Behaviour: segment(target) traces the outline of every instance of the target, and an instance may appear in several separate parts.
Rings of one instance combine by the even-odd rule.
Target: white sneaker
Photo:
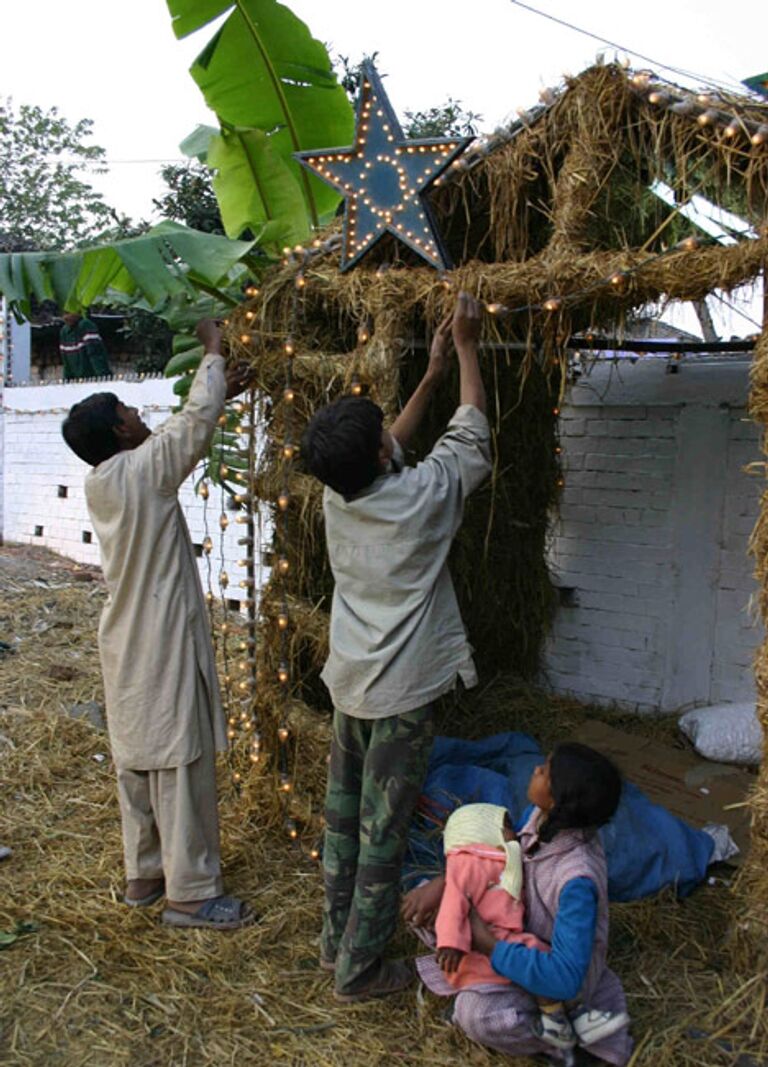
[[[579,1014],[571,1015],[571,1023],[580,1044],[587,1046],[602,1040],[612,1035],[629,1023],[629,1015],[625,1012],[612,1013],[605,1011],[583,1009]]]
[[[550,1013],[541,1012],[533,1025],[534,1032],[541,1040],[554,1047],[563,1050],[571,1049],[575,1046],[577,1038],[570,1020],[564,1012]]]

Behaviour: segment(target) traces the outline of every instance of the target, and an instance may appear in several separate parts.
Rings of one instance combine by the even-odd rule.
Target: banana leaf
[[[301,192],[311,224],[315,226],[331,218],[340,200],[337,192],[301,167],[291,155],[298,150],[349,145],[354,135],[354,110],[335,76],[325,47],[312,37],[306,25],[277,0],[167,0],[176,36],[182,38],[198,30],[225,13],[230,13],[190,69],[210,108],[217,114],[222,127],[263,131],[276,155],[282,160]]]
[[[156,312],[176,300],[196,300],[201,288],[214,293],[231,305],[235,300],[216,288],[220,283],[229,281],[228,275],[251,250],[254,242],[233,241],[225,237],[194,231],[178,223],[165,221],[145,234],[106,245],[98,245],[63,254],[54,252],[9,253],[0,255],[0,291],[17,317],[30,317],[32,300],[54,299],[62,310],[81,310],[98,299],[110,296],[129,298],[131,303],[143,302]]]
[[[262,247],[278,252],[282,247],[304,241],[310,234],[307,212],[301,190],[289,167],[275,150],[273,140],[259,129],[223,128],[222,133],[211,138],[207,158],[208,165],[215,171],[213,186],[226,232],[233,237],[251,229]]]

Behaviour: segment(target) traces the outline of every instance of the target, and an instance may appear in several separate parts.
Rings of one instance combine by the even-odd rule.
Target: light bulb
[[[287,629],[289,622],[288,616],[284,613],[280,613],[277,617],[277,623],[278,629],[283,630]]]
[[[289,673],[287,665],[285,663],[281,663],[278,668],[277,677],[278,675],[278,681],[283,685],[288,683],[289,679]]]
[[[223,571],[219,576],[219,580],[220,586],[225,590],[229,584],[229,577],[227,573]]]
[[[503,305],[496,303],[490,303],[486,305],[486,309],[490,314],[495,315],[500,313],[503,309]]]
[[[251,339],[251,335],[247,333],[240,334],[240,339],[241,343],[245,345],[249,343]]]
[[[289,386],[284,389],[283,396],[285,403],[292,403],[295,398],[295,394],[293,389]]]
[[[295,446],[290,442],[286,442],[283,446],[282,453],[284,459],[289,460],[293,459],[295,454],[296,450]]]
[[[289,560],[285,556],[281,556],[278,560],[278,570],[280,574],[284,575],[288,573],[290,568]]]
[[[543,305],[544,309],[551,312],[559,309],[561,305],[561,301],[557,298],[550,298],[545,301]]]
[[[229,519],[226,515],[222,513],[219,520],[220,529],[224,530],[228,527],[229,523]]]
[[[199,493],[200,497],[204,500],[208,499],[210,494],[208,485],[206,483],[202,483],[199,488]]]
[[[290,498],[287,489],[284,489],[277,498],[277,502],[278,506],[281,511],[285,511],[289,508]]]
[[[213,547],[213,543],[211,537],[206,537],[203,542],[202,546],[204,553],[208,554],[212,551]]]
[[[280,727],[278,730],[278,737],[280,741],[284,743],[288,740],[289,735],[289,731],[287,727]]]
[[[295,350],[293,342],[290,338],[285,341],[284,346],[284,351],[286,355],[291,356],[294,354]]]
[[[237,771],[232,774],[233,782],[236,784],[240,783],[242,775]]]

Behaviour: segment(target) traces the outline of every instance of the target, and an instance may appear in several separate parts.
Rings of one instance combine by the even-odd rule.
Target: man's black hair
[[[62,434],[66,443],[79,458],[92,466],[96,466],[119,452],[120,448],[114,429],[120,421],[117,412],[119,398],[113,393],[105,392],[91,395],[84,400],[74,405],[62,425]]]
[[[560,830],[579,829],[594,831],[612,818],[620,800],[622,785],[620,773],[608,758],[588,746],[573,741],[556,745],[550,758],[550,786],[555,805],[549,812],[540,832],[540,839],[545,842],[551,841]]]
[[[301,445],[301,453],[306,469],[322,482],[348,499],[369,486],[381,472],[379,456],[383,422],[383,411],[366,397],[343,396],[315,413],[304,432]]]

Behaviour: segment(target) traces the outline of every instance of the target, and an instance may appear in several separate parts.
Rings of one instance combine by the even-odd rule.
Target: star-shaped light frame
[[[346,198],[341,270],[345,271],[356,265],[384,234],[389,232],[437,269],[448,269],[451,265],[426,199],[431,188],[440,184],[442,175],[474,138],[407,140],[373,65],[368,60],[361,67],[361,87],[358,100],[355,142],[351,147],[299,152],[294,155],[305,166],[341,192]]]

